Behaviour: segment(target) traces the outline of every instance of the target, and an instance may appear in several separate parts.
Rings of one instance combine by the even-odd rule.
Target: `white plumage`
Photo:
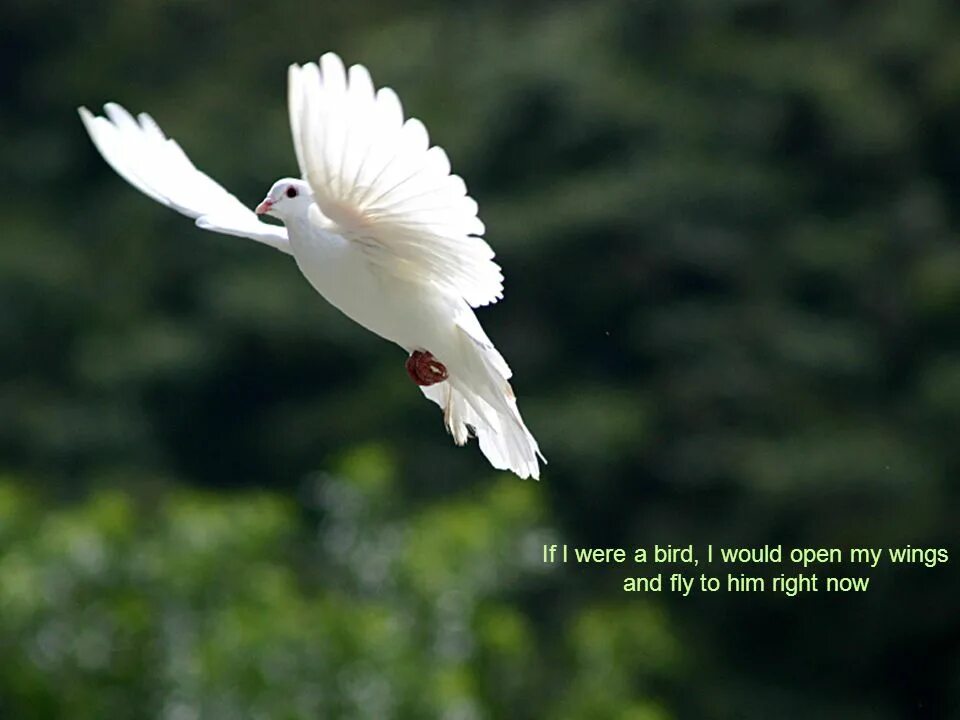
[[[124,179],[153,199],[195,220],[199,227],[217,232],[251,238],[290,254],[287,232],[282,228],[261,222],[254,213],[215,181],[196,168],[174,140],[166,138],[154,120],[144,112],[139,115],[139,124],[122,106],[108,102],[105,106],[107,117],[95,117],[84,107],[79,108],[79,113],[94,143],[104,158]]]
[[[540,448],[522,421],[509,381],[511,371],[482,328],[472,309],[501,299],[503,277],[483,236],[484,227],[462,179],[452,173],[444,150],[430,145],[425,126],[413,117],[405,121],[399,99],[390,88],[375,89],[367,69],[355,64],[347,72],[339,57],[329,52],[316,64],[289,67],[289,110],[293,140],[302,178],[277,180],[255,214],[193,165],[175,142],[166,138],[151,117],[141,113],[139,122],[114,103],[105,106],[107,117],[95,117],[83,107],[79,112],[97,148],[119,174],[150,197],[192,218],[204,229],[248,237],[292,255],[310,284],[332,304],[361,325],[411,352],[429,352],[446,367],[447,379],[420,388],[443,409],[445,423],[457,444],[465,444],[471,432],[477,435],[481,450],[495,468],[511,470],[521,477],[539,477]],[[286,229],[260,222],[256,214],[268,213],[284,221]]]

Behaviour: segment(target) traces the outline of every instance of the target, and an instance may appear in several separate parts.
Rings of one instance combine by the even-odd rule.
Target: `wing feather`
[[[177,143],[166,137],[156,122],[144,112],[135,118],[119,104],[109,103],[104,106],[106,117],[93,115],[86,107],[79,108],[79,114],[94,144],[107,162],[122,177],[147,196],[195,220],[196,225],[203,229],[252,239],[290,254],[286,229],[261,222],[253,212],[209,176],[196,168]]]
[[[482,237],[486,229],[477,216],[478,208],[460,177],[452,174],[448,157],[441,147],[431,145],[425,125],[415,118],[404,119],[402,104],[391,88],[376,89],[368,71],[358,64],[346,69],[338,56],[328,52],[316,63],[289,67],[289,108],[294,147],[303,177],[309,182],[320,211],[338,225],[344,235],[360,244],[370,262],[384,272],[434,284],[462,298],[473,307],[495,302],[502,297],[502,275],[489,245]]]

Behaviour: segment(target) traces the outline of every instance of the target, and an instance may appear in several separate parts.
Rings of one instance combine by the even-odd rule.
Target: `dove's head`
[[[258,215],[267,214],[282,220],[306,214],[313,199],[309,184],[305,180],[290,178],[285,178],[275,182],[265,198],[257,207],[255,211]]]

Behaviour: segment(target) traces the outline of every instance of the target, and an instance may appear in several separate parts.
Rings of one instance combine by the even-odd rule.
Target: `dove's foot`
[[[422,386],[428,386],[446,380],[448,376],[447,368],[428,351],[414,351],[406,361],[405,366],[407,373],[416,384]]]

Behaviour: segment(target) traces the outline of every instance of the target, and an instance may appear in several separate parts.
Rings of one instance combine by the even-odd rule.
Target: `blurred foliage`
[[[531,548],[545,541],[605,545],[793,543],[811,546],[957,545],[960,504],[960,246],[960,8],[947,0],[746,0],[340,3],[158,1],[61,3],[8,0],[0,30],[0,202],[6,227],[0,250],[0,498],[0,717],[223,717],[894,718],[960,716],[960,577],[950,569],[877,572],[868,598],[763,596],[631,597],[621,594],[619,570],[543,573]],[[74,107],[112,100],[150,112],[198,163],[250,205],[294,166],[285,113],[284,67],[328,50],[369,66],[377,83],[392,85],[469,183],[507,276],[506,300],[479,315],[515,370],[520,406],[550,461],[539,486],[495,475],[477,450],[452,448],[438,413],[404,377],[401,353],[343,319],[314,294],[285,256],[253,244],[204,233],[130,189],[102,162],[84,135]]]
[[[505,477],[482,489],[395,515],[395,472],[384,450],[361,448],[339,466],[343,475],[318,478],[309,485],[316,492],[300,507],[275,495],[245,494],[221,500],[204,493],[178,491],[142,507],[118,491],[99,491],[79,505],[48,511],[35,496],[8,480],[0,488],[0,642],[8,671],[0,674],[0,710],[4,717],[28,718],[451,717],[540,717],[547,687],[554,687],[551,717],[578,717],[601,702],[601,717],[658,717],[656,706],[634,702],[632,675],[641,670],[663,675],[663,660],[675,665],[676,643],[660,613],[621,607],[581,608],[568,632],[557,638],[556,666],[542,667],[532,653],[539,630],[532,619],[508,601],[521,584],[533,587],[544,572],[539,541],[546,535],[538,489]],[[307,520],[312,511],[324,514],[320,524]],[[624,707],[647,714],[622,715]]]

